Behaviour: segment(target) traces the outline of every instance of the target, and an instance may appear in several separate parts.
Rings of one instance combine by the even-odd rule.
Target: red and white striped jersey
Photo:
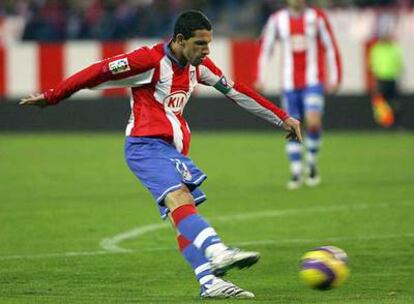
[[[234,84],[224,76],[221,70],[207,56],[199,66],[193,66],[189,64],[182,66],[172,54],[168,43],[160,43],[151,48],[146,47],[140,48],[129,53],[120,55],[100,61],[62,81],[58,86],[45,92],[45,98],[49,104],[55,104],[83,88],[100,89],[123,87],[131,87],[131,115],[126,130],[126,136],[141,136],[162,138],[175,146],[178,151],[186,155],[189,151],[190,135],[190,129],[183,116],[183,110],[191,94],[198,83],[214,87],[240,106],[278,126],[282,125],[283,121],[289,117],[285,112],[263,97],[248,87],[240,84]]]
[[[342,75],[340,57],[337,45],[329,22],[324,12],[320,9],[308,7],[304,9],[303,13],[297,16],[292,14],[289,9],[283,9],[272,14],[269,18],[263,30],[261,38],[261,46],[258,61],[257,80],[262,83],[264,79],[264,70],[273,53],[274,45],[277,39],[281,42],[282,64],[282,79],[283,83],[282,88],[286,91],[303,88],[309,86],[321,84],[325,84],[325,62],[326,60],[329,77],[327,82],[330,86],[340,84]]]

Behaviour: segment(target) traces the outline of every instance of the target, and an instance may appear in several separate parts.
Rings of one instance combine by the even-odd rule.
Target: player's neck
[[[171,52],[171,54],[178,62],[181,66],[185,66],[188,62],[184,55],[183,56],[182,48],[176,42],[172,41],[171,42],[169,45],[169,48]]]
[[[302,15],[306,7],[307,6],[296,7],[292,7],[292,6],[288,8],[291,15],[295,16],[299,16]]]

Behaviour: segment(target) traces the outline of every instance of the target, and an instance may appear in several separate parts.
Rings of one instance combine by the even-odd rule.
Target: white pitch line
[[[150,252],[154,251],[173,250],[169,247],[156,247],[137,250],[126,249],[119,246],[121,242],[139,237],[147,233],[170,227],[167,223],[157,223],[143,226],[121,233],[109,238],[103,238],[99,245],[105,250],[98,251],[82,252],[51,253],[32,255],[20,255],[0,256],[0,260],[31,259],[63,257],[86,256],[92,256],[109,254],[124,253]],[[319,213],[341,211],[348,211],[365,209],[373,207],[378,208],[385,208],[397,205],[412,205],[414,202],[400,202],[391,204],[386,203],[370,204],[364,204],[325,206],[316,206],[298,209],[275,210],[264,211],[252,213],[237,214],[215,217],[211,219],[215,221],[240,220],[245,220],[259,218],[289,216],[307,213]],[[270,240],[260,240],[249,242],[244,242],[234,243],[235,246],[258,245],[268,245],[284,243],[310,243],[322,241],[359,240],[386,239],[400,237],[414,237],[414,234],[403,234],[401,235],[383,235],[363,237],[353,237],[314,239],[316,240],[306,239]]]
[[[144,226],[138,227],[134,229],[118,234],[113,237],[109,238],[105,238],[101,240],[100,245],[105,251],[114,252],[129,252],[130,250],[119,247],[117,244],[124,241],[129,239],[136,238],[149,232],[167,228],[170,226],[166,223],[161,223],[157,224],[152,224]]]
[[[414,233],[408,233],[406,234],[373,235],[369,236],[343,237],[329,237],[317,239],[292,239],[270,240],[243,241],[239,242],[232,242],[232,246],[276,246],[282,244],[308,244],[330,242],[332,243],[348,241],[359,241],[382,240],[400,238],[414,238]],[[166,246],[161,247],[154,247],[132,250],[110,251],[105,251],[75,252],[53,253],[30,255],[22,255],[0,256],[0,261],[7,260],[19,260],[24,259],[28,260],[33,259],[58,258],[63,257],[92,256],[115,254],[133,254],[145,252],[170,251],[175,251],[176,247]],[[405,253],[411,255],[410,251]]]
[[[229,220],[234,221],[238,220],[239,221],[260,218],[278,217],[285,216],[291,216],[306,213],[320,213],[342,211],[349,211],[357,209],[357,210],[370,208],[371,204],[357,204],[353,205],[316,206],[305,208],[300,208],[280,210],[270,210],[251,213],[235,214],[215,217],[210,220],[217,221],[227,221]],[[129,250],[118,245],[124,241],[131,239],[137,238],[149,232],[155,231],[160,229],[164,229],[171,226],[164,223],[160,224],[152,224],[139,227],[133,229],[116,235],[112,237],[103,239],[100,243],[102,249],[113,252],[125,252]],[[390,206],[390,204],[382,203],[378,203],[373,206],[377,208],[385,208]]]

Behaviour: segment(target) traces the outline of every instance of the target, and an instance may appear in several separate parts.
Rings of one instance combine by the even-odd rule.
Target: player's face
[[[212,31],[206,30],[195,30],[193,37],[183,41],[183,54],[186,59],[191,65],[196,66],[202,63],[204,59],[210,52],[209,45],[212,40]]]
[[[294,9],[297,10],[302,9],[306,4],[306,0],[287,0],[287,3],[289,7]]]

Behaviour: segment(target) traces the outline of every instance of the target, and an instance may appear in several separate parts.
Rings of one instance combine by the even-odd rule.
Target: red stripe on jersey
[[[148,103],[147,99],[152,101],[154,99],[155,85],[151,85],[149,86],[132,88],[133,105],[131,110],[134,116],[134,124],[130,136],[136,136],[149,134],[151,122],[151,117],[155,114],[155,110],[153,114],[146,111],[145,110],[149,107],[144,103]],[[159,79],[159,67],[157,67],[154,72],[153,80],[155,84]]]
[[[236,82],[241,82],[246,84],[252,86],[255,80],[257,60],[260,49],[260,45],[252,40],[234,40],[231,45],[232,65],[232,79]]]
[[[179,91],[183,91],[187,94],[189,90],[190,83],[189,70],[190,65],[187,65],[184,69],[177,64],[173,63],[172,68],[173,66],[173,76],[171,89],[171,93]],[[175,114],[180,123],[180,128],[182,132],[183,136],[183,148],[181,152],[182,154],[187,155],[189,151],[189,149],[191,134],[189,129],[187,123],[181,114]],[[174,100],[170,99],[170,102],[174,102]],[[186,105],[182,105],[183,108]],[[180,102],[179,100],[176,102]]]
[[[320,9],[315,10],[317,11],[318,16],[322,18],[325,23],[326,28],[328,32],[330,39],[332,43],[333,50],[335,54],[335,62],[337,70],[337,83],[340,84],[342,80],[342,64],[341,60],[337,43],[335,38],[329,21],[324,11]]]
[[[325,55],[326,53],[322,42],[320,38],[318,38],[317,41],[317,57],[318,63],[317,61],[318,67],[318,79],[320,84],[325,84],[326,80],[326,72],[328,67],[327,66]]]
[[[305,87],[306,83],[306,48],[300,49],[302,43],[306,43],[305,39],[306,39],[305,35],[304,26],[304,20],[303,16],[298,18],[290,16],[289,20],[290,28],[290,34],[293,52],[293,64],[294,78],[293,80],[295,88],[301,88]],[[299,50],[295,50],[296,47]]]
[[[104,42],[101,46],[101,58],[104,59],[108,58],[125,53],[126,49],[124,43],[120,42]],[[127,89],[123,88],[115,88],[111,89],[107,89],[103,91],[103,95],[108,97],[113,96],[125,96],[127,93]]]
[[[48,89],[55,87],[58,83],[62,81],[64,77],[64,53],[63,44],[58,44],[42,43],[38,45],[38,60],[39,64],[38,75],[38,86],[40,91],[45,91]]]
[[[0,97],[4,97],[6,94],[6,67],[7,69],[6,60],[6,50],[3,45],[0,44]]]
[[[377,41],[377,39],[376,38],[372,38],[364,42],[364,68],[365,88],[366,90],[372,92],[375,88],[375,78],[373,74],[369,65],[369,54],[373,46]]]
[[[160,138],[170,143],[173,141],[173,134],[172,127],[166,116],[164,105],[155,100],[154,95],[156,89],[155,85],[160,78],[160,67],[158,66],[154,72],[152,83],[141,87],[136,87],[132,88],[132,91],[134,102],[132,111],[134,115],[134,124],[130,134],[132,136],[147,136]]]

